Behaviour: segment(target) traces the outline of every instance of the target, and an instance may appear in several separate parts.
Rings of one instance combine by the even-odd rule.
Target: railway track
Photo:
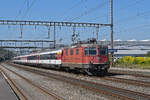
[[[116,98],[124,100],[149,100],[150,96],[150,95],[142,93],[129,90],[124,89],[111,86],[98,83],[91,82],[89,81],[81,80],[69,77],[67,77],[65,76],[52,73],[38,70],[29,68],[28,67],[24,67],[22,66],[21,68],[21,65],[16,65],[14,66],[14,63],[13,66],[16,67],[24,70],[30,72],[40,75],[50,78],[51,78],[61,81],[69,83],[76,86],[80,86],[80,87],[88,89],[94,92],[110,96]]]
[[[141,81],[137,80],[128,79],[115,77],[109,76],[111,77],[107,77],[101,78],[105,80],[117,82],[129,84],[139,86],[146,87],[150,88],[150,82]]]
[[[122,71],[118,70],[120,71],[116,70],[109,70],[109,73],[114,74],[129,75],[131,75],[137,77],[150,78],[150,75],[145,75],[138,73],[125,71]]]
[[[65,100],[65,99],[57,95],[51,91],[47,90],[47,89],[36,84],[30,80],[19,74],[14,71],[11,70],[7,68],[3,65],[0,66],[4,66],[2,67],[16,75],[27,82],[28,83],[37,88],[42,92],[50,96],[51,97],[52,97],[56,100]],[[31,100],[29,99],[20,91],[22,90],[19,90],[20,94],[21,92],[22,94],[23,95],[25,99],[20,99],[23,100]],[[5,73],[3,69],[3,71],[6,75],[6,71]],[[2,69],[1,68],[1,70],[2,70]],[[7,74],[7,76],[8,76],[8,75]],[[10,79],[10,78],[9,77],[9,79]]]
[[[15,81],[10,78],[5,71],[0,68],[0,70],[3,75],[7,80],[12,89],[16,95],[19,100],[30,100],[28,98],[20,89],[15,83]]]

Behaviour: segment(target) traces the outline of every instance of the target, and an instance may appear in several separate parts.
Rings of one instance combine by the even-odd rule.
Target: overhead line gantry
[[[100,27],[107,26],[111,26],[111,24],[106,24],[92,23],[88,23],[72,22],[63,22],[47,21],[34,21],[18,20],[0,20],[0,25],[20,25],[20,31],[21,35],[20,37],[22,38],[23,31],[21,30],[23,30],[23,26],[26,25],[41,26],[47,26],[49,27],[48,30],[48,37],[50,37],[50,28],[52,26],[54,27],[53,31],[54,29],[54,36],[53,38],[54,42],[53,40],[54,44],[54,49],[56,45],[56,27],[59,26],[74,27],[95,27],[96,29],[96,37],[98,40],[98,30]]]
[[[96,27],[107,26],[111,26],[111,24],[106,24],[92,23],[86,23],[72,22],[60,22],[46,21],[32,21],[18,20],[0,20],[0,25],[34,25],[49,26],[65,26],[72,27],[76,26],[77,27]]]

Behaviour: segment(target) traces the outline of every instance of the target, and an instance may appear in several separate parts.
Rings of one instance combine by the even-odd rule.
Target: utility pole
[[[111,14],[111,49],[114,49],[114,45],[113,36],[113,0],[110,0]],[[114,52],[111,52],[111,61],[112,59],[111,63],[111,67],[113,67],[114,63]]]
[[[56,48],[56,26],[54,22],[54,48]]]
[[[20,24],[20,30],[21,34],[20,32],[20,37],[22,40],[23,34],[23,26],[24,25]]]
[[[50,39],[50,26],[48,26],[48,39]]]

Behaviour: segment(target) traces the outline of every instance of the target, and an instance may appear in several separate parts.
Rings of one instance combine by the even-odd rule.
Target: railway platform
[[[18,100],[17,96],[15,94],[7,82],[5,78],[0,71],[0,100]]]

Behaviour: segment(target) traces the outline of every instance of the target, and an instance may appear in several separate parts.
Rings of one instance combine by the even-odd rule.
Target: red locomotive
[[[107,71],[109,68],[109,63],[108,52],[108,48],[107,46],[103,46],[94,44],[85,44],[87,45],[82,45],[70,48],[65,48],[62,53],[62,65],[64,66],[68,66],[70,68],[82,70],[88,73],[89,75],[90,73],[95,74],[93,73],[97,74],[97,72],[107,72]]]
[[[14,57],[13,62],[16,63],[30,65],[42,66],[45,67],[61,69],[72,69],[77,70],[83,72],[85,72],[91,75],[92,74],[105,73],[108,71],[109,67],[108,47],[109,46],[105,46],[96,44],[78,44],[78,45],[65,48],[64,48],[60,50],[56,50],[45,52],[31,54],[22,56]]]

